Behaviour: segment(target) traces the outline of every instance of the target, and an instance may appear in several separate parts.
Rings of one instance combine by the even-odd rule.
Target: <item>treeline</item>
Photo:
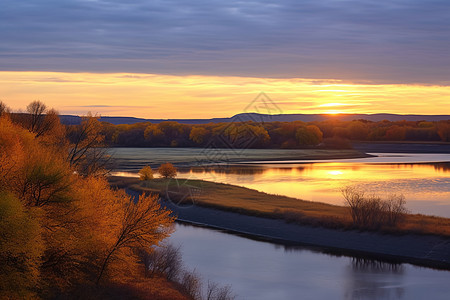
[[[346,121],[328,120],[326,121],[305,123],[300,121],[288,122],[279,122],[257,123],[253,122],[229,123],[214,123],[194,125],[182,124],[171,121],[167,121],[156,124],[144,123],[114,125],[102,121],[102,132],[106,143],[113,146],[148,147],[204,147],[209,145],[217,147],[258,148],[306,148],[310,147],[339,148],[350,148],[350,141],[435,141],[450,142],[450,120],[437,122],[417,121],[401,121],[395,122],[385,121],[375,122],[364,120]]]
[[[77,128],[67,128],[60,124],[56,111],[48,110],[41,102],[33,102],[27,108],[27,114],[10,114],[8,108],[0,101],[0,299],[69,298],[79,299],[132,298],[187,299],[171,282],[144,277],[147,272],[141,253],[146,253],[171,233],[173,218],[168,211],[161,207],[156,196],[143,196],[133,200],[124,191],[111,189],[105,178],[103,166],[104,158],[98,148],[104,139],[100,132],[102,127],[96,118],[88,117]]]

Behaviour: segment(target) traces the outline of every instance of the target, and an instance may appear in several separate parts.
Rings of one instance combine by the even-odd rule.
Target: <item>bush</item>
[[[149,251],[141,249],[139,250],[139,254],[141,261],[145,267],[145,273],[147,277],[161,276],[172,282],[177,282],[185,293],[195,300],[231,300],[235,299],[235,295],[232,293],[232,289],[230,285],[226,285],[222,286],[215,282],[208,280],[206,287],[201,277],[196,271],[190,271],[183,268],[182,256],[180,248],[170,244],[153,247]]]
[[[378,229],[384,226],[388,226],[395,227],[407,211],[405,205],[406,201],[403,195],[397,195],[393,194],[389,196],[384,200],[380,197],[376,195],[372,195],[366,196],[364,191],[361,191],[353,187],[345,187],[341,191],[347,205],[349,206],[352,219],[355,226],[366,229]]]
[[[143,250],[140,254],[141,259],[145,267],[146,271],[146,276],[151,277],[158,275],[163,276],[169,280],[174,281],[179,277],[182,270],[182,256],[180,251],[180,247],[176,247],[169,243],[168,245],[157,247],[152,248],[151,251],[145,251]]]
[[[236,298],[236,297],[232,292],[231,286],[229,285],[224,286],[220,286],[216,283],[211,281],[208,281],[207,289],[206,291],[205,300],[232,300]]]
[[[150,166],[146,165],[148,166],[143,167],[138,173],[140,177],[140,180],[145,181],[153,179],[153,171]]]
[[[180,283],[182,286],[185,293],[194,299],[198,300],[202,299],[202,281],[201,277],[197,274],[195,270],[193,271],[185,271],[182,275],[181,280],[180,278]]]
[[[177,174],[177,169],[170,163],[164,163],[163,165],[162,163],[158,169],[159,174],[163,177],[166,178],[174,178]]]

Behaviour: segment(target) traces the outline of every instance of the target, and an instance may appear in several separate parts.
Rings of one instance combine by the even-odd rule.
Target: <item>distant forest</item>
[[[331,120],[312,122],[295,121],[291,122],[271,122],[259,123],[253,122],[213,123],[193,125],[189,124],[183,124],[173,121],[167,121],[156,124],[147,122],[132,124],[125,124],[115,125],[101,121],[102,127],[101,131],[107,144],[111,146],[134,147],[205,147],[209,146],[218,147],[273,148],[283,148],[287,149],[320,147],[325,148],[351,148],[351,141],[403,141],[450,142],[450,120],[434,122],[426,121],[383,121],[375,122],[359,119],[361,120],[347,121]],[[76,125],[69,125],[69,128],[78,126]]]

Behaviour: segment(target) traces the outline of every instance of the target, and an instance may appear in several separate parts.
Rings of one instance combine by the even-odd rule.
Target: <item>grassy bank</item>
[[[132,178],[113,176],[109,178],[110,185],[122,188],[126,187],[138,191],[156,193],[165,198],[169,197],[172,202],[178,203],[191,204],[223,210],[237,212],[243,214],[270,218],[283,219],[288,222],[338,229],[354,229],[348,207],[302,200],[285,196],[273,195],[243,187],[200,180],[172,179],[164,179],[160,178],[145,182]],[[389,227],[382,227],[380,231],[399,234],[415,233],[420,234],[429,234],[450,237],[450,219],[416,214],[407,214],[395,228]]]

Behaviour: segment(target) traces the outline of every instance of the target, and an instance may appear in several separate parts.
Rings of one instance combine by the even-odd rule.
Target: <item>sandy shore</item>
[[[398,262],[406,262],[429,267],[450,269],[450,239],[434,236],[409,234],[405,235],[393,235],[346,230],[347,231],[289,224],[282,220],[243,215],[237,213],[196,206],[184,207],[165,201],[164,205],[173,211],[178,217],[178,221],[219,229],[253,238],[286,245],[299,245],[317,247],[321,250],[338,254],[361,255],[374,258],[394,260]],[[127,192],[134,196],[139,193],[128,189]]]

